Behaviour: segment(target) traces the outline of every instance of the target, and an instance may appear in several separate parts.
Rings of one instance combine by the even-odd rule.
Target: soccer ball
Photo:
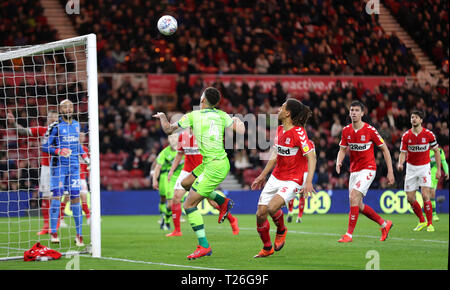
[[[175,33],[177,29],[177,23],[176,19],[172,16],[168,15],[163,15],[158,21],[157,26],[160,33],[164,35],[169,36]]]

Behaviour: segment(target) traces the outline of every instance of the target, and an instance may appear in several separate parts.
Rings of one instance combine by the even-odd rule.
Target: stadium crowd
[[[221,90],[224,97],[220,104],[220,108],[230,113],[251,114],[276,114],[278,108],[287,97],[295,97],[312,108],[313,114],[307,129],[309,136],[316,144],[318,163],[315,182],[319,188],[329,189],[336,188],[345,188],[349,173],[336,174],[335,169],[335,161],[339,148],[340,134],[343,127],[350,123],[348,108],[351,101],[357,98],[367,105],[364,120],[378,129],[391,151],[395,163],[398,159],[401,135],[410,127],[410,114],[412,109],[417,108],[426,112],[424,126],[436,133],[439,144],[445,150],[447,158],[449,153],[448,134],[448,89],[440,84],[433,86],[427,84],[422,88],[416,80],[412,85],[382,84],[371,91],[351,83],[345,87],[340,81],[329,91],[319,94],[311,90],[302,96],[291,96],[282,89],[275,88],[268,93],[263,93],[258,86],[251,88],[244,82],[242,86],[226,85],[219,81],[213,85]],[[107,170],[133,170],[145,168],[140,176],[147,176],[151,164],[160,150],[167,145],[167,137],[159,127],[159,123],[151,117],[154,109],[147,95],[138,89],[134,91],[129,83],[124,83],[119,90],[112,90],[108,82],[103,78],[100,83],[100,92],[101,106],[100,115],[101,123],[100,130],[102,161]],[[260,148],[246,149],[228,150],[231,166],[231,172],[236,175],[247,189],[251,182],[265,165]],[[184,86],[185,92],[184,103],[180,103],[176,111],[183,113],[199,103],[199,92],[193,87]],[[381,151],[376,151],[378,171],[373,188],[387,188],[386,179],[387,169],[384,163]],[[396,171],[396,183],[394,187],[403,188],[403,173]],[[151,185],[148,182],[133,183],[129,188],[138,188]],[[269,130],[265,123],[259,130]],[[120,99],[119,95],[129,95]],[[344,166],[349,166],[347,158]],[[449,186],[447,182],[439,186]]]
[[[381,75],[405,75],[417,72],[419,68],[417,59],[395,34],[389,35],[381,28],[377,15],[364,13],[365,1],[315,1],[275,1],[248,0],[244,1],[229,0],[215,1],[200,0],[180,1],[155,1],[137,0],[131,1],[95,0],[93,1],[81,1],[81,13],[71,18],[79,34],[96,33],[98,38],[98,55],[100,72],[200,73],[260,74]],[[159,34],[156,29],[156,22],[160,15],[154,11],[164,11],[175,16],[178,20],[179,27],[177,33],[167,38]]]
[[[419,45],[432,60],[445,76],[447,79],[449,76],[449,17],[448,13],[449,9],[449,2],[438,0],[409,1],[405,0],[385,0],[386,5],[394,15],[399,22]]]

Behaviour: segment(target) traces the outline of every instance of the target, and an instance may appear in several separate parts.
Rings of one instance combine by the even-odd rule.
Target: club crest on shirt
[[[286,138],[285,143],[286,144],[290,144],[290,138]]]
[[[365,141],[366,140],[365,135],[361,135],[361,141]]]

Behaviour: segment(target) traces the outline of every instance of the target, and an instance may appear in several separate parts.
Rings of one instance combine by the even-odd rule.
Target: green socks
[[[188,220],[196,235],[198,239],[199,244],[203,247],[208,248],[209,244],[207,240],[206,235],[204,228],[204,223],[203,218],[201,214],[197,209],[197,207],[185,209],[187,216]]]
[[[223,204],[225,202],[225,198],[220,194],[215,191],[214,191],[209,195],[209,199],[214,200],[219,206]]]

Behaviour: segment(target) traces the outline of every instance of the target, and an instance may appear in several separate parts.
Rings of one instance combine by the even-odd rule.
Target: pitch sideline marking
[[[141,264],[156,265],[172,267],[176,267],[191,268],[195,269],[212,270],[225,270],[223,269],[211,268],[195,266],[182,265],[172,264],[161,263],[144,261],[125,259],[121,258],[107,257],[93,257],[89,255],[81,255],[84,257],[88,257],[96,259],[100,259],[117,261],[133,263]]]
[[[413,239],[415,238],[408,239],[402,238],[390,237],[389,239],[395,240],[406,241],[413,241],[432,242],[446,244],[449,242],[447,241],[438,240],[418,239]],[[314,235],[333,236],[340,236],[339,234],[329,233],[318,233],[312,232],[294,231],[290,230],[289,233],[303,234],[310,235]],[[353,235],[354,237],[371,238],[379,239],[379,237],[378,236],[360,235]],[[239,228],[242,230],[256,230],[253,228]]]

